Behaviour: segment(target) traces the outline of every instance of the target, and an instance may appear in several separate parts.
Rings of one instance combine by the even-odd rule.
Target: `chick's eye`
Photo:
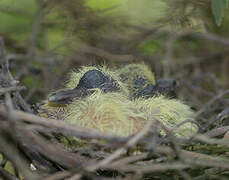
[[[138,88],[140,88],[144,86],[146,82],[146,81],[143,77],[139,76],[137,76],[134,82],[134,85]]]

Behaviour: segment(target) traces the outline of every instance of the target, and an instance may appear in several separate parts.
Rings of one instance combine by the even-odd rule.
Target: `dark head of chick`
[[[71,103],[74,99],[79,98],[77,99],[83,98],[91,94],[97,90],[95,89],[100,89],[103,93],[124,91],[124,87],[122,87],[121,82],[118,82],[118,78],[115,78],[115,75],[111,74],[108,70],[92,67],[84,67],[78,72],[73,72],[69,81],[67,84],[67,89],[60,90],[51,94],[48,99],[49,104],[52,105],[65,105]]]
[[[172,79],[161,79],[157,80],[156,81],[155,76],[149,68],[144,64],[130,64],[118,70],[118,73],[122,82],[127,84],[132,99],[143,97],[146,98],[152,97],[156,95],[161,94],[171,98],[177,97],[176,96],[175,90],[176,86],[176,80]]]

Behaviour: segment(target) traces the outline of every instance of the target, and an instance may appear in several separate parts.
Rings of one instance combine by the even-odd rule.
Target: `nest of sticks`
[[[44,179],[49,180],[72,179],[217,179],[222,178],[227,179],[229,176],[229,160],[228,156],[229,144],[229,126],[225,122],[228,118],[229,111],[227,107],[229,102],[225,100],[225,96],[229,94],[229,90],[223,91],[205,104],[196,114],[196,118],[200,124],[199,132],[190,138],[184,138],[177,136],[165,125],[152,116],[148,120],[144,127],[137,133],[128,137],[124,137],[101,133],[95,130],[83,128],[76,125],[72,125],[62,121],[44,118],[36,115],[36,109],[29,107],[19,92],[25,88],[18,85],[17,81],[13,78],[9,70],[3,40],[0,38],[0,45],[2,61],[1,86],[0,93],[3,98],[0,108],[0,149],[1,155],[0,178],[12,180],[25,179]],[[82,140],[86,145],[71,148],[72,141],[68,139],[73,137]],[[216,117],[214,120],[201,124],[201,117],[209,115]],[[218,112],[212,110],[211,106],[220,106],[222,111]],[[189,120],[185,120],[174,128],[178,128],[185,123],[193,123]],[[69,146],[67,147],[62,144],[63,136],[65,141],[69,141]],[[160,133],[161,129],[164,133],[163,137]],[[19,110],[13,108],[17,106]]]

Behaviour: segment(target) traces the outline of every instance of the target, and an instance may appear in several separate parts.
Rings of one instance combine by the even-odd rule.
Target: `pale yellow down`
[[[74,101],[71,105],[69,105],[70,110],[64,121],[72,124],[76,124],[82,127],[90,128],[95,129],[103,133],[112,134],[122,136],[129,136],[140,131],[144,127],[145,123],[144,115],[135,107],[135,104],[126,97],[119,93],[109,93],[105,94],[98,90],[98,91],[82,100],[78,100]]]
[[[124,85],[118,81],[120,83],[123,90],[115,93],[103,93],[99,88],[91,95],[82,99],[76,99],[70,104],[63,107],[50,107],[47,102],[43,107],[48,113],[48,117],[56,119],[63,119],[65,122],[78,125],[82,127],[95,129],[103,133],[113,134],[123,136],[129,136],[136,133],[142,129],[154,111],[159,112],[156,116],[163,124],[169,128],[172,128],[183,121],[188,119],[192,119],[193,113],[189,106],[178,100],[173,99],[169,99],[161,95],[146,99],[140,98],[131,101]],[[87,72],[88,70],[97,69],[109,75],[116,80],[118,79],[117,75],[105,67],[98,68],[94,67],[82,67],[79,72],[72,72],[70,79],[65,87],[71,88],[75,88],[83,74]],[[176,135],[189,137],[195,133],[198,129],[196,125],[189,123],[185,123],[176,131]],[[151,78],[151,82],[155,84],[155,80],[153,74],[148,74]],[[141,65],[143,69],[148,67],[144,65]],[[135,65],[129,65],[130,66],[136,66]],[[139,67],[139,65],[135,64]]]
[[[72,124],[76,124],[82,127],[95,129],[103,133],[113,134],[121,136],[129,136],[134,134],[140,131],[151,117],[153,112],[155,112],[154,117],[160,121],[169,129],[173,128],[178,124],[185,120],[193,118],[193,112],[190,107],[178,100],[172,99],[168,99],[161,95],[161,96],[154,97],[147,99],[138,99],[134,101],[131,101],[127,98],[119,93],[110,93],[104,94],[99,91],[83,100],[76,100],[73,104],[69,105],[69,113],[65,116],[64,121]],[[190,137],[197,132],[198,128],[195,124],[191,123],[185,123],[178,128],[174,133],[179,136]],[[163,131],[161,131],[162,136],[163,135],[167,134]]]
[[[46,118],[57,119],[64,119],[64,118],[68,112],[69,110],[68,105],[64,106],[61,106],[53,105],[47,101],[46,102],[45,100],[44,105],[42,105],[39,109],[39,115]]]
[[[159,111],[155,116],[157,119],[161,121],[164,125],[170,129],[174,127],[178,124],[186,120],[193,120],[194,114],[194,113],[190,108],[188,105],[186,105],[179,100],[173,99],[169,99],[163,96],[164,95],[159,95],[154,97],[146,99],[140,98],[136,100],[135,99],[135,104],[138,109],[145,114],[145,118],[148,119],[152,116],[152,112],[155,111]],[[190,123],[186,123],[182,125],[175,131],[175,134],[180,136],[189,137],[193,135],[197,132],[198,128],[196,124]],[[165,134],[164,132],[161,133]]]

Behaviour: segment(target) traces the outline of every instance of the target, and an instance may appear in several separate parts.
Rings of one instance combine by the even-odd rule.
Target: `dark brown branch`
[[[224,96],[229,93],[229,89],[227,90],[226,90],[222,92],[216,96],[214,97],[205,105],[196,113],[196,117],[197,117],[202,113],[216,101]]]
[[[19,91],[27,89],[23,86],[12,86],[14,87],[0,88],[0,95],[4,95],[3,94],[15,91]]]
[[[221,126],[223,127],[216,128],[212,130],[205,133],[204,135],[211,138],[219,136],[225,134],[228,130],[229,132],[229,126]]]
[[[107,165],[107,168],[110,168],[118,170],[122,172],[135,172],[137,171],[139,173],[147,173],[160,172],[164,172],[170,170],[180,170],[190,168],[191,166],[187,164],[179,162],[170,163],[166,163],[154,164],[145,166],[135,165],[117,166]]]
[[[130,54],[125,55],[121,55],[113,54],[109,52],[99,48],[88,46],[84,46],[80,48],[81,51],[85,53],[95,54],[95,55],[106,59],[111,61],[118,62],[126,62],[133,61],[134,59],[134,57]]]
[[[13,142],[8,142],[7,138],[1,133],[0,136],[0,152],[4,154],[16,167],[22,174],[26,179],[38,179],[38,177],[36,173],[34,172],[32,173],[29,168],[30,166],[29,162],[27,161],[26,160],[18,150],[17,146],[14,146],[16,145],[11,143]],[[1,132],[3,132],[2,126],[1,128]]]
[[[103,139],[107,140],[111,142],[113,141],[118,142],[125,142],[130,138],[127,138],[116,136],[104,134],[92,129],[88,129],[80,127],[76,125],[71,125],[59,120],[48,119],[31,114],[20,111],[15,110],[13,113],[20,120],[31,123],[44,126],[45,127],[49,129],[50,131],[55,132],[62,133],[69,136],[74,136],[76,137],[90,139],[90,138]],[[0,114],[4,115],[6,118],[8,115],[6,110],[3,106],[1,107],[0,108]]]
[[[2,37],[0,37],[0,58],[2,61],[2,65],[1,63],[2,69],[0,80],[1,84],[2,87],[5,83],[6,86],[12,85],[10,86],[15,86],[18,82],[14,80],[9,70],[9,65],[5,49],[4,41]]]

